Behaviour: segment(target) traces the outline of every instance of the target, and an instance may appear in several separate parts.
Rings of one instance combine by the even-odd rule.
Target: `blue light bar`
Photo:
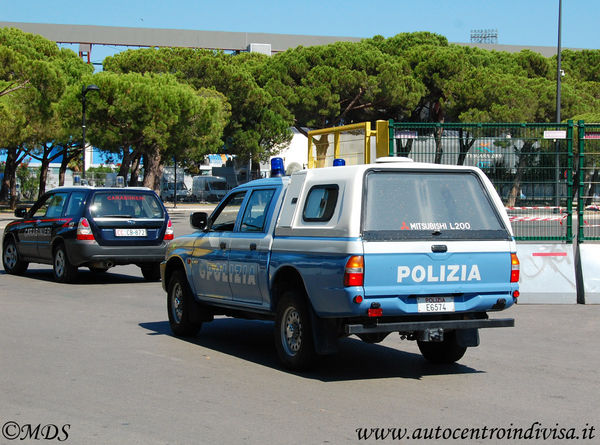
[[[284,162],[282,158],[278,157],[275,157],[271,159],[271,177],[276,177],[283,176],[285,175],[285,171]]]
[[[333,166],[345,166],[345,160],[340,158],[337,158],[333,160]]]

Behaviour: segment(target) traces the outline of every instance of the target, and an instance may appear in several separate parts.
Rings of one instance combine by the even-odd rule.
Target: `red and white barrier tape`
[[[516,221],[561,221],[567,217],[567,215],[563,215],[561,216],[551,216],[545,217],[523,216],[509,216],[509,219],[511,222]]]

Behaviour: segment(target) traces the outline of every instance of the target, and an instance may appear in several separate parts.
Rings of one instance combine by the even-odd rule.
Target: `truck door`
[[[238,216],[246,195],[247,191],[239,191],[230,195],[215,211],[211,216],[209,230],[195,241],[193,254],[194,260],[192,267],[194,286],[198,295],[204,297],[230,300],[232,297],[229,283],[230,277],[228,261],[231,238]]]
[[[272,241],[272,235],[268,229],[272,216],[276,192],[276,188],[265,188],[252,190],[246,204],[238,230],[231,234],[230,243],[229,262],[230,284],[233,300],[237,301],[261,304],[263,300],[261,289],[266,288],[266,281],[269,252]]]

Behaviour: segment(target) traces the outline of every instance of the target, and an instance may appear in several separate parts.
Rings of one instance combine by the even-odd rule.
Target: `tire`
[[[53,259],[53,274],[56,281],[62,283],[69,283],[73,282],[77,274],[77,267],[72,265],[68,257],[64,244],[59,244],[54,248]]]
[[[459,345],[457,343],[455,331],[445,333],[443,342],[429,342],[417,341],[418,346],[424,358],[428,361],[435,364],[451,364],[461,359],[464,355],[467,348]]]
[[[316,355],[308,305],[304,295],[296,291],[285,291],[277,307],[275,323],[275,345],[280,360],[285,367],[292,370],[299,371],[306,370],[311,366],[315,359]]]
[[[167,309],[169,322],[171,330],[176,337],[193,337],[201,330],[202,322],[195,322],[191,321],[192,305],[197,304],[194,300],[183,270],[176,270],[169,281],[167,296]]]
[[[9,274],[20,275],[24,273],[27,270],[29,263],[21,260],[14,240],[11,236],[4,244],[3,247],[2,258],[4,270]]]
[[[142,274],[146,281],[150,281],[152,282],[156,281],[160,281],[160,263],[152,263],[148,264],[144,264],[140,266]]]

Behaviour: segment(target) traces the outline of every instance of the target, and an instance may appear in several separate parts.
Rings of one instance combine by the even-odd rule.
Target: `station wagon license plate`
[[[143,228],[133,229],[134,228],[128,229],[130,228],[126,229],[115,229],[115,236],[118,237],[146,237],[147,235],[147,230]]]
[[[429,297],[417,297],[418,312],[430,313],[434,312],[454,312],[455,308],[454,297],[446,296],[433,296]]]

